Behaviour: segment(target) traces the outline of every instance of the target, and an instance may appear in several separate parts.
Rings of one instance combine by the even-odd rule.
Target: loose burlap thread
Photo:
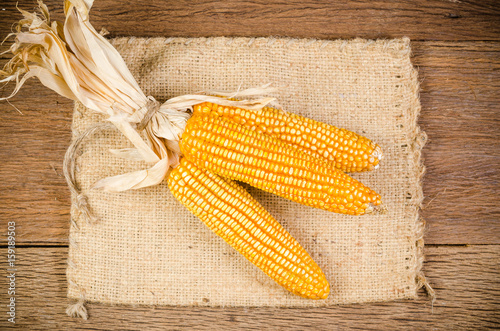
[[[90,188],[99,179],[148,167],[144,162],[124,160],[109,153],[109,149],[132,147],[113,127],[103,127],[88,134],[82,142],[74,165],[78,191],[73,191],[67,276],[68,280],[68,297],[79,301],[67,311],[86,318],[86,312],[82,305],[85,300],[114,304],[310,307],[415,298],[419,287],[428,285],[421,270],[423,261],[423,221],[418,216],[423,196],[420,180],[424,170],[419,157],[426,137],[416,124],[420,109],[417,74],[410,61],[410,43],[408,39],[335,41],[276,38],[115,38],[112,43],[122,55],[144,92],[160,101],[201,90],[234,90],[271,83],[279,89],[274,95],[283,109],[357,132],[380,144],[385,154],[379,170],[352,175],[381,194],[387,212],[362,216],[341,215],[304,206],[246,186],[251,193],[306,249],[323,270],[331,284],[332,292],[327,300],[315,301],[292,295],[275,283],[217,236],[173,198],[166,184],[120,193],[108,193]],[[104,119],[77,103],[73,120],[73,136],[76,141],[87,130]],[[87,223],[89,210],[93,221]]]

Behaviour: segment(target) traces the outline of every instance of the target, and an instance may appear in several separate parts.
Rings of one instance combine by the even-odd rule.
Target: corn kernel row
[[[183,158],[178,166],[170,174],[168,180],[169,187],[174,196],[205,223],[208,227],[244,256],[278,283],[293,293],[311,299],[323,299],[327,297],[329,292],[329,285],[322,271],[300,244],[248,193],[241,186],[230,180],[199,168],[193,163]]]
[[[256,187],[306,205],[339,213],[358,215],[371,211],[373,207],[381,203],[379,195],[340,170],[273,137],[255,132],[226,118],[209,113],[194,113],[193,117],[188,121],[180,143],[181,151],[185,157],[197,165],[225,177],[245,182]]]
[[[379,162],[382,157],[382,149],[370,140],[353,132],[336,127],[294,114],[268,107],[255,111],[219,105],[205,102],[193,107],[194,113],[211,113],[229,119],[254,131],[272,136],[296,147],[312,155],[326,159],[336,167],[345,172],[358,172],[371,170],[378,167]]]

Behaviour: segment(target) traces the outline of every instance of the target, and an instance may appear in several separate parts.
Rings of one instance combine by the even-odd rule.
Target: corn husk
[[[89,22],[89,12],[94,0],[64,0],[65,22],[50,21],[50,15],[47,6],[39,1],[39,14],[20,10],[24,18],[16,25],[15,42],[9,50],[14,56],[0,73],[4,77],[0,82],[15,82],[15,88],[9,96],[0,100],[11,99],[29,78],[37,77],[41,83],[65,97],[80,102],[88,108],[107,116],[107,120],[113,124],[130,140],[134,148],[112,151],[116,156],[132,160],[141,160],[151,164],[150,168],[103,179],[93,186],[109,191],[121,191],[141,188],[158,184],[164,179],[170,168],[177,165],[180,157],[179,140],[183,132],[193,106],[202,102],[211,102],[250,109],[259,109],[274,101],[273,97],[254,100],[231,101],[226,98],[207,95],[214,94],[229,97],[249,97],[266,94],[274,90],[268,86],[229,93],[212,91],[174,97],[160,105],[152,96],[145,95],[132,75],[118,52]],[[147,115],[147,120],[142,137],[138,126]]]

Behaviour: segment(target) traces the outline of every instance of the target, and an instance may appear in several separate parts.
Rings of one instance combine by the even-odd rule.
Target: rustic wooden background
[[[26,329],[176,329],[187,327],[198,329],[303,329],[307,327],[322,329],[344,328],[381,329],[463,329],[500,327],[500,209],[498,200],[500,175],[500,7],[499,1],[431,0],[407,1],[254,0],[205,1],[140,1],[96,0],[90,20],[98,30],[104,26],[113,36],[281,36],[331,39],[360,37],[373,39],[408,36],[412,39],[413,61],[420,73],[422,110],[420,124],[430,138],[423,152],[427,169],[424,184],[425,201],[422,213],[427,222],[425,271],[438,296],[433,308],[423,292],[419,300],[317,309],[131,307],[88,304],[90,319],[86,321],[67,317],[64,312],[67,303],[65,273],[70,202],[68,189],[62,175],[62,159],[70,140],[72,102],[49,91],[33,79],[11,102],[21,111],[23,116],[5,102],[0,102],[0,231],[1,237],[0,328],[11,327],[7,320],[7,261],[6,242],[7,222],[16,221],[16,326]],[[16,9],[16,0],[3,0],[0,4],[0,36],[6,36],[20,16]],[[51,0],[46,3],[56,19],[63,19],[62,0]],[[19,2],[19,7],[31,11],[35,8],[35,0]],[[4,64],[9,55],[3,55],[0,59]],[[1,49],[9,48],[9,40]]]

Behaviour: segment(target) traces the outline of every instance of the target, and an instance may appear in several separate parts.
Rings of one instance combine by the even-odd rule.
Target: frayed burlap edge
[[[411,151],[413,156],[412,161],[415,169],[414,178],[419,182],[414,193],[417,200],[414,227],[414,240],[416,252],[414,256],[414,263],[415,267],[413,271],[415,298],[419,289],[424,288],[433,304],[436,298],[436,293],[429,283],[423,271],[424,255],[424,243],[425,221],[419,214],[423,200],[422,181],[425,171],[421,156],[421,151],[427,140],[425,132],[421,131],[417,123],[419,114],[421,109],[419,95],[418,71],[414,68],[412,72],[412,79],[409,87],[412,92],[412,98],[409,113],[410,118],[408,122],[411,126],[411,134],[410,141],[412,141]],[[92,213],[87,197],[80,191],[76,182],[75,171],[77,171],[75,163],[80,146],[86,137],[103,128],[107,125],[97,124],[78,136],[74,136],[72,143],[67,151],[64,162],[64,172],[71,192],[72,204],[79,218],[91,223],[96,220]],[[268,47],[278,40],[286,42],[287,47],[299,42],[305,47],[311,47],[315,46],[321,49],[334,41],[330,40],[263,37],[253,38],[237,37],[239,38],[225,38],[229,46],[234,42],[251,47]],[[85,290],[73,279],[67,275],[68,282],[79,289],[79,298],[70,297],[78,301],[69,305],[65,312],[70,316],[88,319],[88,312],[85,306],[86,299]],[[392,40],[372,40],[354,39],[360,43],[364,43],[365,48],[382,44],[385,50],[395,49],[399,52],[406,51],[405,55],[409,55],[411,51],[409,38],[403,38],[403,43]],[[167,43],[183,43],[187,45],[195,40],[209,44],[215,39],[211,37],[207,38],[142,38],[131,37],[118,39],[126,39],[130,45],[137,40],[144,40],[145,45],[153,40]],[[78,250],[78,243],[70,235],[69,242],[70,250]],[[78,223],[72,218],[70,222],[71,231],[79,231]],[[77,269],[78,267],[68,255],[68,268]],[[351,41],[343,39],[340,50]],[[75,110],[80,106],[76,103]]]

